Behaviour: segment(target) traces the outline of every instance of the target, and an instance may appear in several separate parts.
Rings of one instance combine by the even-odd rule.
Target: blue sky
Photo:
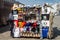
[[[42,4],[47,2],[48,3],[52,3],[50,4],[55,3],[56,3],[60,2],[60,0],[15,0],[18,1],[26,5],[30,5],[39,4],[43,5]]]

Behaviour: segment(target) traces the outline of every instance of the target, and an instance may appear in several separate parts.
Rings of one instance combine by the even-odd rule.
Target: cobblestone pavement
[[[10,35],[9,26],[4,27],[0,28],[0,40],[41,40],[41,39],[33,38],[14,38],[10,37]],[[51,40],[59,40],[60,40],[60,16],[55,16],[54,21],[53,27],[55,36],[54,35],[55,38]],[[42,39],[43,40],[49,40],[51,39]]]

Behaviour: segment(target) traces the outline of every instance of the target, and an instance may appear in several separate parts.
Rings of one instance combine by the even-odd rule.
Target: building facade
[[[9,12],[11,11],[11,7],[12,7],[14,2],[16,1],[14,0],[0,0],[0,25],[4,24],[4,25],[8,24],[6,22],[8,19]]]
[[[7,23],[8,18],[9,20],[8,16],[9,18],[9,13],[11,12],[12,8],[14,5],[19,7],[20,4],[20,6],[25,5],[14,0],[0,0],[0,26],[1,24],[6,25]]]

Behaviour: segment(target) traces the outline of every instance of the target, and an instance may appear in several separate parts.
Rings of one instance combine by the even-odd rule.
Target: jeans
[[[9,23],[11,34],[10,32],[11,36],[13,36],[13,31],[14,25],[13,20],[10,20]]]

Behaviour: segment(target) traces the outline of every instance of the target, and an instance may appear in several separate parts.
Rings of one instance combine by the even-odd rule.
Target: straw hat
[[[46,2],[44,5],[45,8],[45,6],[49,6],[48,2],[47,4]]]
[[[45,3],[44,6],[45,7],[49,7],[53,9],[53,8],[49,3]]]

